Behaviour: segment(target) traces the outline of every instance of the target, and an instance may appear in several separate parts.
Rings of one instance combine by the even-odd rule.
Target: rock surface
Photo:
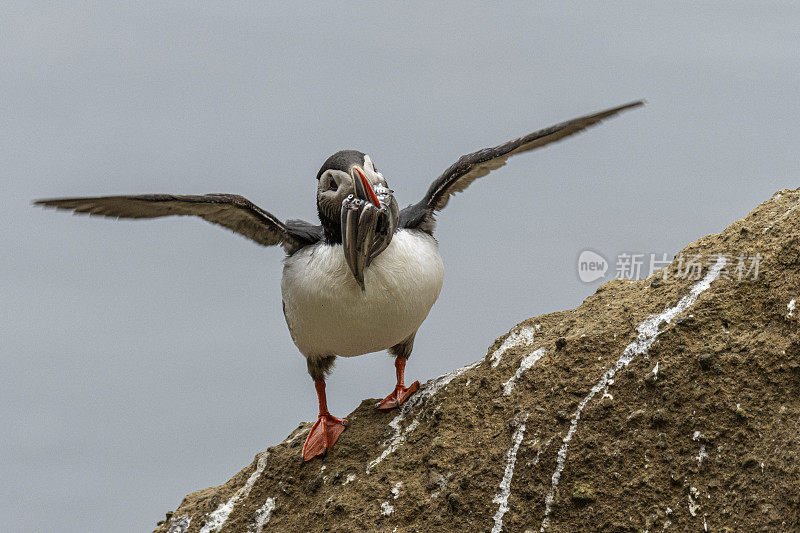
[[[494,343],[483,360],[426,383],[398,412],[376,412],[373,399],[365,400],[349,417],[351,425],[327,457],[303,464],[299,452],[311,424],[301,424],[284,442],[257,455],[254,462],[223,485],[192,493],[158,526],[158,532],[363,531],[703,531],[800,531],[800,308],[800,208],[800,190],[782,190],[719,234],[709,235],[687,246],[669,266],[645,279],[608,281],[576,309],[548,314],[524,321]],[[758,253],[758,273],[752,271]]]

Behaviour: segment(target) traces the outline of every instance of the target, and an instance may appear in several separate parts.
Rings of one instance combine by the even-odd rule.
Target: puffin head
[[[378,206],[397,206],[384,176],[378,171],[369,156],[357,150],[343,150],[332,155],[324,162],[317,175],[318,184],[317,197],[318,214],[328,241],[337,244],[342,242],[341,227],[341,215],[343,203],[350,195]]]

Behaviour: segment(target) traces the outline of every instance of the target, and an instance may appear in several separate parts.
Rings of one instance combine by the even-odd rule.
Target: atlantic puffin
[[[327,158],[317,174],[316,204],[320,223],[280,219],[241,196],[232,194],[182,195],[156,194],[46,199],[33,202],[37,205],[103,217],[135,219],[193,215],[232,230],[264,246],[281,245],[285,252],[281,290],[285,319],[295,345],[305,358],[317,392],[320,413],[303,446],[302,457],[306,462],[329,451],[349,422],[328,413],[324,381],[337,357],[350,357],[386,350],[395,359],[396,385],[393,391],[375,406],[380,410],[400,407],[419,387],[418,380],[406,387],[404,380],[404,368],[413,348],[415,335],[439,296],[445,274],[434,233],[437,212],[445,208],[451,196],[466,189],[474,181],[503,166],[510,156],[538,148],[576,133],[622,111],[643,105],[638,101],[563,122],[493,147],[464,155],[437,177],[420,200],[401,210],[388,183],[369,155],[356,150],[343,150]]]

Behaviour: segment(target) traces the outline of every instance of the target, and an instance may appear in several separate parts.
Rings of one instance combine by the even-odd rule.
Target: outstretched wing
[[[284,223],[270,213],[260,208],[242,196],[229,194],[182,195],[161,194],[47,199],[35,201],[33,204],[97,216],[138,219],[171,216],[197,216],[210,222],[227,228],[265,246],[281,244],[290,254],[302,247],[317,241],[321,238],[322,233],[319,227],[303,221],[291,220]]]
[[[624,110],[643,105],[644,101],[636,101],[624,105],[557,124],[510,141],[492,148],[487,148],[462,156],[439,177],[434,181],[423,198],[415,204],[410,205],[401,211],[400,220],[400,227],[421,229],[432,234],[435,224],[435,213],[446,206],[451,196],[466,189],[472,182],[503,166],[510,156],[529,151],[559,140],[576,133]]]

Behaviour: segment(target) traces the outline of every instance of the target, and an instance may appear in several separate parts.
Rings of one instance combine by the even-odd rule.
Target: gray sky
[[[0,298],[0,418],[0,514],[6,531],[85,530],[147,531],[188,492],[222,482],[303,421],[316,418],[313,385],[285,327],[280,305],[281,249],[266,249],[199,220],[171,219],[141,222],[98,220],[30,208],[30,200],[40,197],[157,192],[238,192],[280,217],[315,219],[315,174],[327,155],[350,147],[370,153],[403,206],[418,199],[434,177],[461,155],[563,120],[643,97],[649,105],[544,150],[518,157],[453,200],[439,218],[438,237],[447,273],[442,295],[419,333],[406,375],[424,380],[480,358],[495,338],[526,317],[577,306],[599,285],[579,282],[574,261],[586,247],[613,258],[620,250],[672,254],[692,240],[721,229],[780,188],[798,186],[800,11],[790,3],[725,3],[510,3],[503,7],[465,3],[321,6],[231,2],[72,3],[41,5],[7,2],[0,7],[0,155],[4,200],[0,220]],[[365,397],[384,397],[394,385],[391,359],[379,354],[339,361],[327,388],[332,413],[346,415]]]

